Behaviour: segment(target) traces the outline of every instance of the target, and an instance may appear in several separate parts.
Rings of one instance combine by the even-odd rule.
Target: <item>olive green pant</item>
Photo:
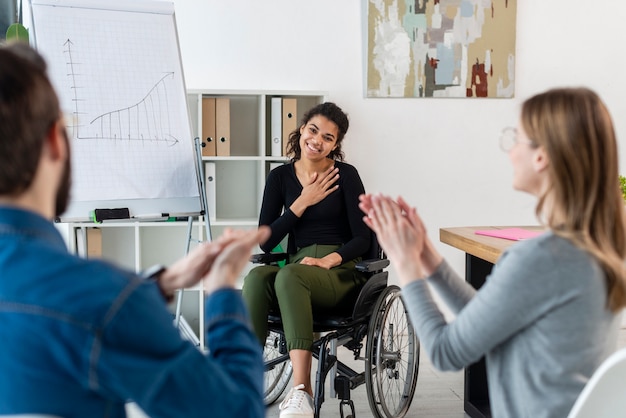
[[[270,311],[280,311],[288,350],[297,349],[311,350],[313,342],[313,312],[321,310],[331,310],[339,305],[344,297],[356,287],[363,284],[367,278],[355,270],[355,263],[359,260],[352,260],[329,270],[320,267],[298,264],[305,257],[321,258],[337,250],[339,245],[313,245],[299,250],[296,254],[290,257],[287,264],[281,268],[277,266],[258,266],[251,270],[245,278],[242,294],[250,314],[255,333],[264,347],[268,330],[267,316]]]

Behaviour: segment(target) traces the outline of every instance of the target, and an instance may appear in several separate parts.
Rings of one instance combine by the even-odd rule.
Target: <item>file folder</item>
[[[297,127],[297,99],[293,98],[283,98],[282,103],[282,132],[283,138],[282,155],[287,157],[287,147],[289,136]]]
[[[217,156],[230,156],[231,141],[230,134],[230,100],[227,98],[216,98],[215,114],[216,126],[216,136],[217,140],[216,145],[216,152]]]
[[[212,221],[216,221],[216,163],[212,162],[206,162],[205,165],[205,184],[206,190],[207,206],[208,218]]]
[[[287,157],[287,145],[289,142],[289,136],[298,126],[298,120],[296,111],[298,110],[298,100],[293,98],[283,98],[283,155]]]
[[[504,229],[482,230],[476,230],[475,234],[517,241],[529,239],[536,237],[542,234],[544,231],[531,230],[520,228],[506,228]]]
[[[216,98],[202,98],[202,130],[201,134],[202,142],[202,156],[216,156]]]
[[[87,255],[86,253],[87,258],[98,258],[102,257],[102,233],[101,229],[97,228],[86,228],[87,236]]]
[[[282,97],[273,97],[271,100],[270,119],[271,117],[270,126],[271,152],[271,156],[276,157],[283,155],[282,120]]]

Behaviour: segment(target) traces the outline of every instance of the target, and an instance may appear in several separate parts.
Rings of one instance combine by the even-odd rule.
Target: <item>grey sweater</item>
[[[502,255],[482,288],[477,292],[454,272],[445,261],[428,280],[418,280],[405,286],[402,293],[411,319],[423,346],[434,365],[441,370],[459,370],[470,365],[486,355],[489,390],[492,415],[496,418],[517,417],[566,417],[574,402],[593,372],[616,347],[619,318],[607,309],[607,293],[604,273],[593,258],[567,240],[548,232],[534,239],[517,243]],[[433,299],[428,284],[432,285],[455,314],[455,319],[448,324]]]

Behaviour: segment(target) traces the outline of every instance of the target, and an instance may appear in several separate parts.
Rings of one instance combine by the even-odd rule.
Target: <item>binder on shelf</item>
[[[97,228],[86,228],[87,236],[87,255],[86,253],[87,258],[102,258],[102,233],[101,229]]]
[[[283,155],[282,122],[282,97],[272,97],[271,101],[270,118],[271,116],[270,127],[271,152],[271,156],[276,157]]]
[[[287,157],[287,147],[289,136],[297,127],[297,98],[283,98],[282,101],[282,155]]]
[[[207,204],[207,208],[208,216],[211,221],[216,221],[216,163],[212,162],[206,162],[205,165],[205,181]]]
[[[216,156],[216,98],[206,98],[206,97],[202,99],[202,130],[201,134],[202,144],[202,156]]]
[[[217,156],[230,156],[230,145],[231,141],[230,134],[230,100],[227,98],[216,98],[215,114],[216,128],[216,136],[217,140],[216,145],[216,152]]]

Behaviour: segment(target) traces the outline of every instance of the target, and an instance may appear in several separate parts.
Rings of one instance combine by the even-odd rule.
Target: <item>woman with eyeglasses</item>
[[[615,349],[621,309],[626,305],[626,234],[624,202],[619,187],[617,143],[611,117],[605,105],[595,93],[585,88],[561,88],[538,94],[524,102],[518,127],[505,133],[500,144],[508,153],[514,171],[513,188],[537,196],[536,215],[547,231],[538,237],[517,243],[501,256],[484,285],[477,291],[454,272],[434,247],[415,208],[410,207],[401,197],[396,200],[380,195],[362,195],[360,206],[365,213],[364,222],[377,233],[378,240],[397,271],[411,318],[420,339],[434,365],[443,370],[460,370],[486,356],[488,381],[492,415],[496,417],[566,417],[595,368]],[[434,287],[457,317],[448,323],[432,297],[430,287]]]

